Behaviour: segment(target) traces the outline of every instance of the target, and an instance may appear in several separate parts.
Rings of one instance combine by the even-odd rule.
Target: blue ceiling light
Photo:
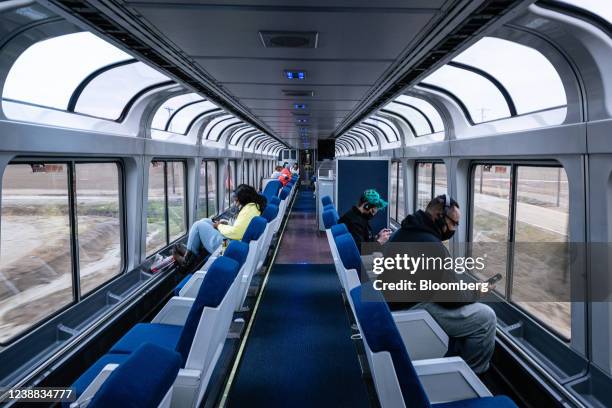
[[[286,79],[291,80],[304,80],[305,78],[305,71],[297,70],[286,70],[284,71],[285,77]]]
[[[298,119],[297,122],[300,123],[307,123],[308,120],[306,119]]]
[[[307,105],[305,104],[295,104],[293,105],[294,109],[298,110],[302,110],[307,109]]]

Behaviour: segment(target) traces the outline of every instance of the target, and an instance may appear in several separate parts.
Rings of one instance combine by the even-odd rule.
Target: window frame
[[[72,300],[61,308],[47,315],[42,319],[34,323],[25,330],[10,338],[4,342],[0,341],[0,346],[7,347],[23,338],[50,320],[91,296],[126,274],[127,270],[127,251],[125,237],[127,222],[125,207],[125,199],[126,193],[124,163],[120,158],[93,158],[30,156],[17,156],[10,160],[3,169],[2,177],[4,177],[4,172],[9,165],[56,164],[66,164],[68,204],[68,216],[69,222],[71,265],[70,271],[72,291]],[[118,272],[113,277],[91,290],[85,296],[81,296],[80,283],[80,269],[78,241],[78,224],[76,195],[77,189],[75,178],[76,164],[94,164],[96,163],[112,163],[117,165],[119,188],[118,192],[119,204],[120,243],[121,265]],[[0,189],[0,198],[3,193]],[[2,220],[0,215],[0,228]]]
[[[187,235],[189,230],[188,207],[188,202],[187,204],[189,190],[187,176],[187,164],[185,159],[171,158],[155,158],[150,159],[148,169],[153,162],[164,162],[164,206],[165,228],[165,238],[166,244],[163,246],[154,250],[151,254],[147,255],[146,240],[147,234],[148,232],[146,228],[143,236],[145,240],[144,250],[146,259],[150,258],[166,248],[180,240]],[[169,209],[168,202],[168,162],[180,162],[183,166],[183,195],[184,203],[183,208],[185,225],[185,233],[174,240],[170,241]],[[149,178],[147,185],[147,210],[148,208],[149,198],[148,196],[150,180]],[[149,225],[147,221],[145,225]]]
[[[390,221],[399,225],[401,221],[397,221],[399,209],[398,202],[399,204],[399,178],[401,177],[400,172],[400,168],[402,163],[401,160],[391,160],[391,170],[392,172],[395,164],[395,172],[396,182],[395,189],[392,193],[395,197],[395,214],[389,214]],[[388,202],[391,203],[391,196]]]
[[[237,184],[237,175],[238,161],[235,159],[227,159],[226,169],[229,174],[226,175],[224,182],[229,179],[231,185],[232,180],[234,185],[233,189],[228,188],[224,185],[226,188],[227,207],[224,208],[227,209],[231,206],[231,196],[232,192],[236,190]],[[233,171],[234,173],[232,178],[230,163],[233,163]]]
[[[418,160],[414,162],[414,198],[413,205],[415,213],[418,209],[418,168],[420,163],[428,164],[432,164],[432,171],[430,193],[430,201],[434,198],[435,190],[435,164],[442,164],[446,167],[446,163],[440,159],[433,159],[431,160]],[[448,190],[448,180],[447,182],[447,192]]]
[[[208,163],[210,162],[215,163],[215,184],[218,189],[218,161],[214,159],[204,158],[200,160],[200,169],[204,167],[204,177],[205,181],[204,185],[205,201],[205,213],[207,218],[218,214],[211,214],[209,207],[208,196],[209,192],[208,173]],[[200,207],[201,192],[200,187],[202,187],[202,183],[200,180],[198,188],[198,199],[197,201],[196,216]],[[217,200],[217,194],[214,199]]]
[[[475,160],[470,162],[468,187],[469,191],[468,198],[467,225],[466,236],[467,242],[471,243],[473,238],[474,207],[475,177],[476,167],[480,165],[489,165],[508,166],[510,167],[509,212],[508,217],[507,244],[515,242],[516,225],[517,189],[517,183],[518,167],[525,167],[560,168],[565,171],[564,167],[557,161],[504,160],[497,160]],[[504,303],[516,309],[522,314],[534,321],[546,331],[552,334],[566,344],[571,343],[571,337],[568,338],[551,326],[546,323],[536,316],[512,301],[512,292],[514,261],[513,245],[510,245],[506,254],[506,284],[504,297],[494,291],[492,294],[502,299]],[[570,226],[568,222],[568,243],[569,241]],[[570,325],[570,337],[571,335],[571,323]],[[568,217],[570,216],[568,207]]]

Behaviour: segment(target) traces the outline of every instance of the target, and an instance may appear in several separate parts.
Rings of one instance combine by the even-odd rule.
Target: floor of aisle
[[[350,407],[369,407],[366,385],[362,379],[356,351],[351,336],[350,324],[346,314],[341,294],[341,288],[334,268],[328,244],[324,234],[317,231],[313,192],[309,190],[300,190],[297,196],[281,242],[278,255],[269,276],[242,359],[228,398],[228,406],[233,407]]]

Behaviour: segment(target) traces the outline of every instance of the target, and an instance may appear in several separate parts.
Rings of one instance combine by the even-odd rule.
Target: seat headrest
[[[255,216],[250,222],[243,236],[242,242],[249,244],[251,240],[258,240],[264,231],[267,223],[266,219],[260,216]]]
[[[173,384],[177,376],[181,363],[181,356],[176,352],[151,343],[145,343],[140,346],[122,363],[114,369],[95,394],[88,406],[94,408],[118,406],[143,407],[157,407]]]
[[[368,346],[373,353],[383,352],[385,351],[390,353],[406,407],[425,408],[430,407],[430,402],[421,384],[387,304],[382,297],[379,291],[374,290],[370,282],[352,289],[350,293],[354,306],[356,317],[359,322],[362,333]]]
[[[359,272],[361,269],[361,259],[359,251],[353,238],[350,233],[346,233],[337,236],[334,238],[336,243],[337,250],[343,264],[346,269],[354,269]]]
[[[330,204],[333,204],[332,200],[330,196],[326,195],[321,198],[321,202],[323,206],[326,206]]]
[[[264,189],[263,194],[267,199],[269,202],[272,197],[277,196],[282,186],[281,182],[278,180],[270,180],[266,185]]]
[[[267,221],[268,223],[275,219],[278,213],[278,206],[272,204],[268,204],[270,205],[267,205],[262,215]]]
[[[279,205],[281,201],[279,197],[278,196],[274,196],[270,198],[269,203],[270,204],[278,206]]]
[[[224,252],[223,255],[228,257],[234,260],[239,263],[239,268],[241,268],[247,258],[249,249],[249,245],[246,243],[240,241],[232,240]]]
[[[289,187],[284,187],[281,191],[279,196],[281,200],[282,200],[286,199],[289,194],[291,190]]]
[[[221,256],[214,261],[204,276],[199,290],[190,310],[175,350],[180,353],[182,357],[182,367],[186,364],[190,349],[204,308],[209,307],[214,308],[218,307],[226,295],[234,280],[240,268],[238,262],[226,256]]]
[[[323,211],[334,210],[334,211],[336,210],[333,204],[328,204],[323,207]]]
[[[343,223],[339,224],[337,224],[332,226],[331,229],[332,236],[335,237],[344,234],[349,233],[349,232],[345,224]]]
[[[339,219],[338,213],[334,210],[327,210],[322,213],[322,217],[325,228],[328,229],[332,227],[334,225],[336,225]]]

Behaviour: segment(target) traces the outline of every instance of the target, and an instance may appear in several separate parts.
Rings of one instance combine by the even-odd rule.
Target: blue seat
[[[71,387],[74,388],[76,397],[80,396],[107,364],[120,364],[127,360],[130,356],[129,354],[106,354],[99,359],[92,365],[73,383]],[[62,406],[66,408],[70,407],[70,403],[63,403]]]
[[[284,187],[281,191],[279,196],[281,200],[285,200],[288,196],[291,190],[289,187]]]
[[[238,262],[223,255],[215,260],[206,274],[188,315],[184,326],[154,323],[140,323],[136,325],[129,331],[111,348],[110,353],[119,354],[125,354],[132,353],[139,346],[145,342],[150,342],[167,348],[174,349],[181,354],[183,367],[187,360],[189,352],[204,307],[217,307],[223,299],[237,275],[239,267]]]
[[[347,270],[354,269],[360,272],[361,266],[361,259],[359,251],[353,238],[351,234],[347,232],[347,233],[339,235],[334,237],[339,256],[344,266]]]
[[[180,367],[181,359],[179,353],[146,342],[116,368],[112,372],[97,391],[87,407],[94,408],[101,408],[117,406],[140,408],[151,407],[157,407],[162,401],[174,383]]]
[[[333,237],[344,234],[349,233],[349,232],[345,224],[343,223],[339,224],[337,224],[332,226],[331,228],[331,232]]]
[[[339,219],[338,213],[334,210],[327,210],[322,213],[322,217],[325,228],[327,229],[331,228],[334,225],[336,225]]]
[[[352,300],[356,317],[360,325],[360,329],[368,346],[372,353],[388,352],[391,358],[404,403],[407,408],[457,408],[461,407],[478,408],[499,407],[516,408],[514,402],[505,396],[477,398],[436,404],[431,404],[413,365],[391,313],[387,304],[383,299],[379,291],[374,290],[371,282],[352,289],[350,293]]]
[[[275,196],[271,197],[268,203],[272,205],[276,205],[278,207],[280,205],[281,201],[279,197],[278,196]]]
[[[177,285],[174,290],[174,294],[175,296],[179,296],[180,291],[191,278],[193,274],[187,274]]]
[[[272,197],[278,196],[279,192],[280,191],[282,187],[282,183],[278,180],[272,180],[267,183],[264,189],[263,194],[269,202]]]
[[[324,207],[331,204],[333,205],[333,204],[332,200],[330,196],[326,195],[321,198],[321,202]]]
[[[249,250],[249,246],[247,243],[240,241],[232,241],[228,246],[222,255],[228,257],[238,262],[239,268],[243,266],[247,258]]]
[[[265,207],[265,211],[260,215],[266,219],[268,223],[275,219],[278,214],[279,209],[277,205],[269,204]]]
[[[261,235],[264,231],[267,224],[267,220],[261,216],[257,216],[252,219],[249,224],[243,236],[242,241],[248,244],[252,240],[258,240]]]
[[[333,204],[328,204],[323,207],[323,211],[336,210]]]

